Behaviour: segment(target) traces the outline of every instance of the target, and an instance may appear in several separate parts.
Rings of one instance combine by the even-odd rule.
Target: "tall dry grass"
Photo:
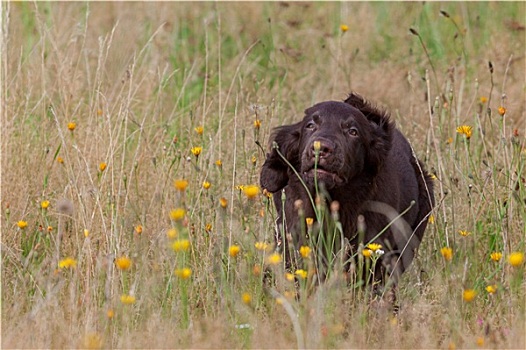
[[[525,251],[525,35],[525,3],[101,3],[20,3],[2,3],[2,122],[1,217],[2,239],[2,348],[240,348],[338,347],[343,348],[525,348],[525,270],[520,258]],[[352,89],[388,108],[422,160],[436,177],[437,206],[417,258],[399,285],[399,315],[369,301],[366,291],[345,284],[337,273],[320,287],[300,289],[300,299],[293,298],[294,285],[284,274],[282,265],[268,260],[273,251],[255,248],[256,242],[272,244],[273,208],[262,193],[251,199],[240,187],[257,183],[261,163],[272,127],[299,119],[307,106],[326,99],[343,99]],[[264,282],[264,269],[274,270],[275,281],[271,290]],[[472,127],[470,137],[455,130],[463,124]],[[440,254],[444,246],[452,249],[451,261]],[[503,253],[500,261],[491,260],[490,253]],[[477,293],[473,300],[462,294],[467,290]]]

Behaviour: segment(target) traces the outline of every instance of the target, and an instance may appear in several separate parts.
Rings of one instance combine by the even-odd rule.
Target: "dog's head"
[[[332,101],[319,103],[307,109],[303,120],[295,124],[282,126],[275,129],[272,138],[273,147],[262,167],[261,176],[261,186],[271,192],[277,192],[288,184],[290,176],[295,176],[287,162],[294,167],[301,177],[303,181],[312,186],[315,181],[322,182],[327,190],[338,188],[350,183],[358,176],[365,176],[371,179],[376,175],[390,149],[393,129],[393,125],[389,120],[388,114],[375,108],[358,95],[352,94],[343,102],[336,102]]]

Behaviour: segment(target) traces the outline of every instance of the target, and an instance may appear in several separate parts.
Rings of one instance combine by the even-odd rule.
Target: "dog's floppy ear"
[[[344,102],[360,110],[372,125],[372,138],[370,141],[369,152],[368,152],[366,169],[373,175],[375,175],[383,164],[385,158],[391,147],[392,137],[394,130],[394,125],[390,120],[389,112],[380,109],[368,102],[361,96],[352,92]]]
[[[296,168],[298,168],[300,156],[299,153],[299,145],[300,133],[302,122],[294,124],[282,126],[275,129],[271,137],[271,149],[262,167],[260,178],[261,187],[272,193],[279,191],[287,185],[288,181],[288,171],[289,165],[283,160],[282,156],[286,158],[289,163]]]

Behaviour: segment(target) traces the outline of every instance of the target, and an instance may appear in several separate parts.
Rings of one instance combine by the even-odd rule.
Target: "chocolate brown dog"
[[[375,242],[381,244],[384,253],[380,258],[375,278],[383,281],[387,275],[395,280],[409,266],[422,239],[434,201],[432,179],[414,154],[407,140],[391,121],[388,113],[375,107],[353,92],[344,102],[327,101],[319,103],[307,109],[303,120],[294,124],[281,126],[275,129],[271,138],[272,147],[262,168],[260,179],[261,186],[273,195],[278,215],[276,237],[277,245],[294,252],[302,245],[309,242],[306,229],[299,216],[317,218],[312,202],[317,193],[322,193],[327,204],[338,203],[338,219],[341,224],[346,244],[347,257],[357,256],[359,243]],[[302,209],[298,210],[297,204],[302,202]],[[294,254],[287,254],[288,259],[293,259]]]

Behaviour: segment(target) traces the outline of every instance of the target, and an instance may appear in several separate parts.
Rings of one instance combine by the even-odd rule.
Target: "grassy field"
[[[2,3],[1,73],[1,339],[3,348],[525,348],[526,154],[525,2],[445,3],[165,3],[66,3]],[[299,299],[279,257],[272,252],[274,211],[267,197],[256,188],[272,128],[301,119],[304,109],[324,99],[343,100],[352,89],[387,109],[435,177],[437,205],[416,259],[399,284],[397,316],[379,302],[371,302],[367,290],[347,284],[338,271],[323,285],[312,288],[312,265],[307,255],[304,274],[298,272]],[[273,270],[274,284],[264,283],[264,270]]]

